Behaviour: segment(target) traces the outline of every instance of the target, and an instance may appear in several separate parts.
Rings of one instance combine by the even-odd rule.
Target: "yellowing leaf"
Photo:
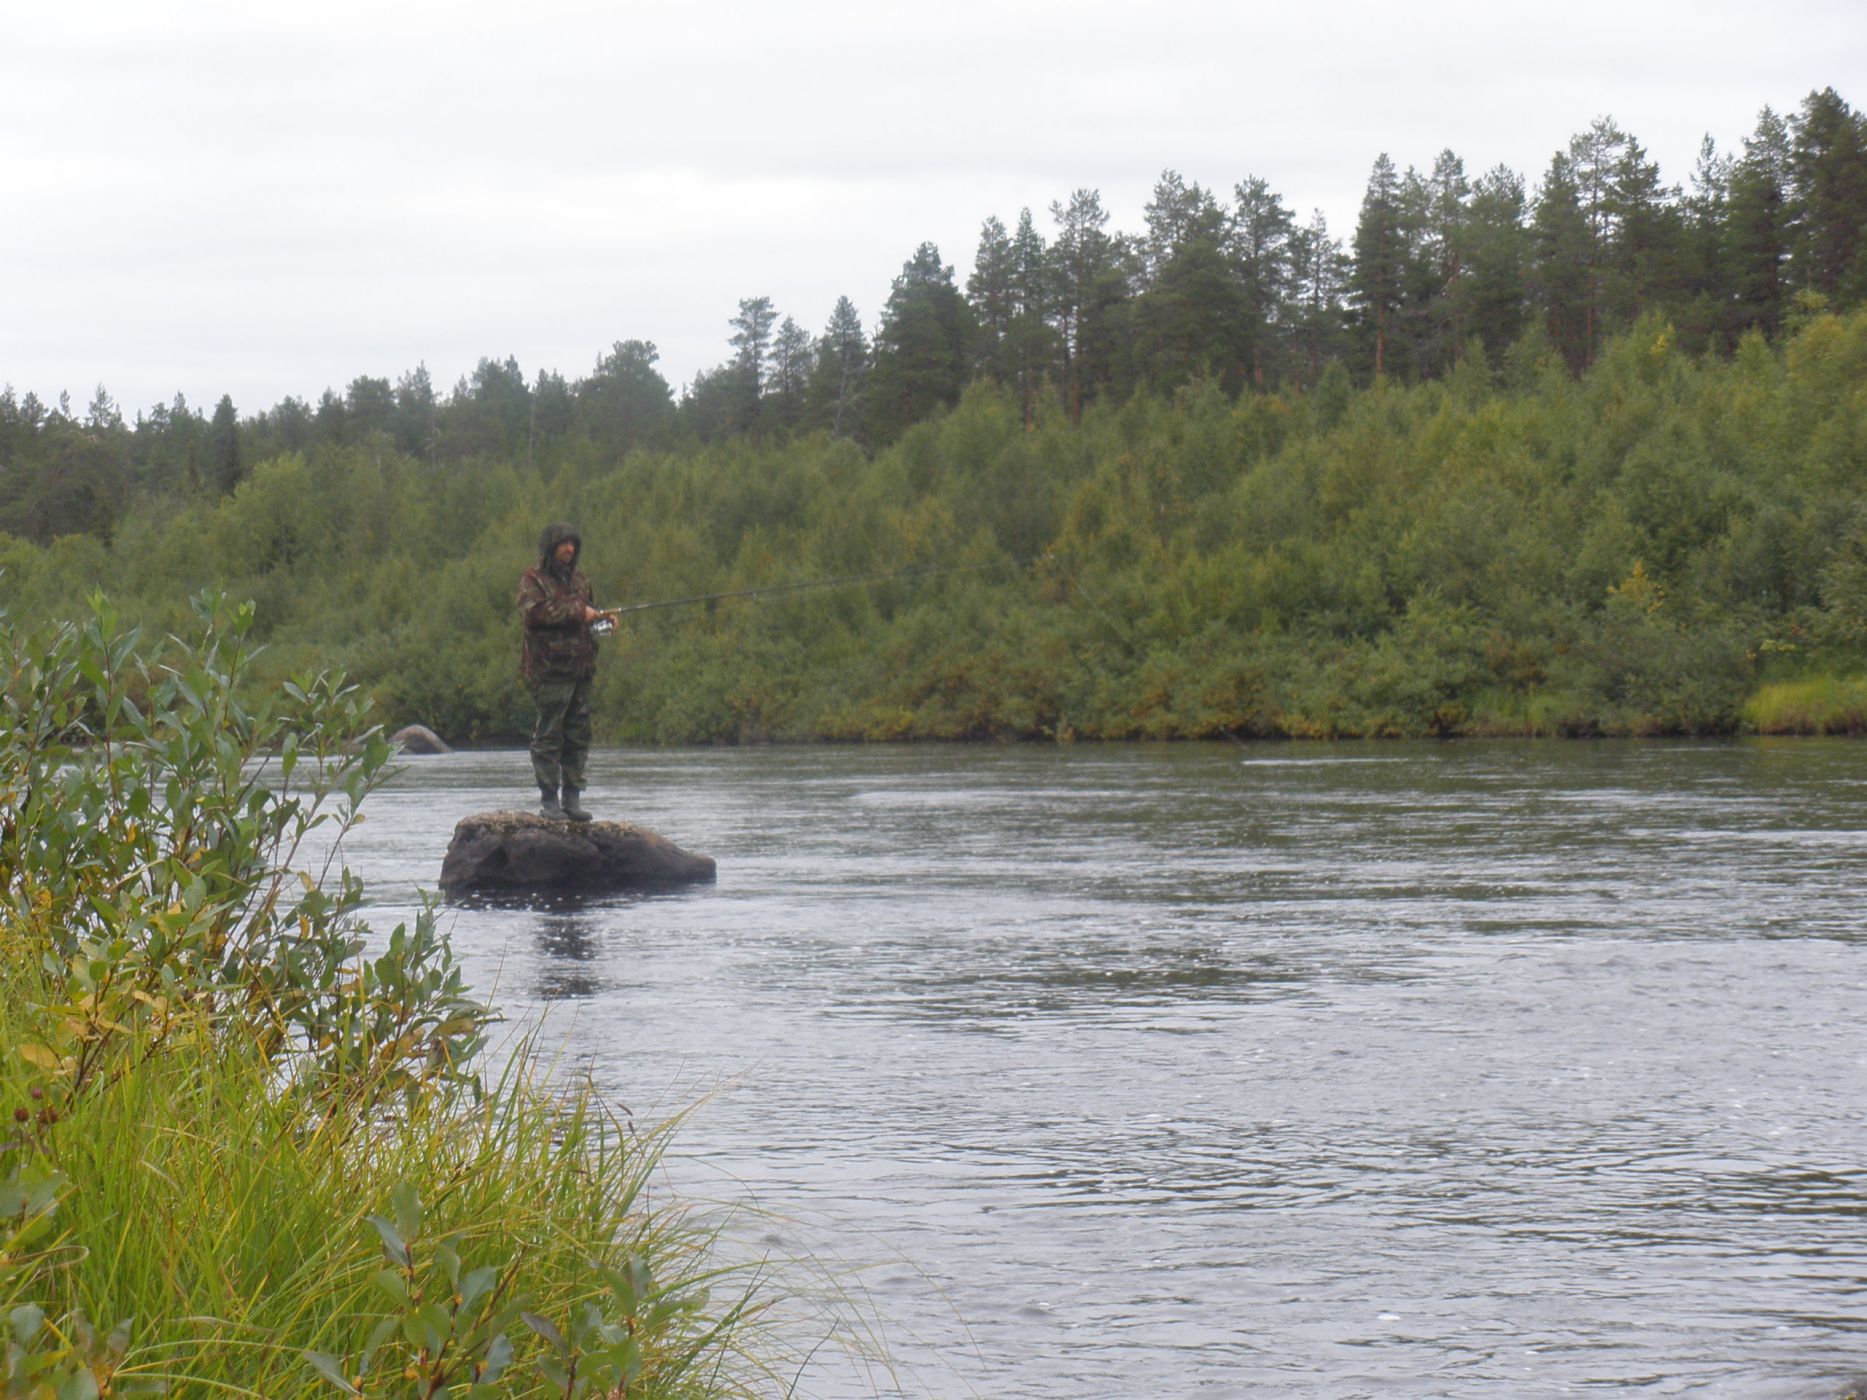
[[[21,1058],[30,1064],[46,1070],[57,1071],[62,1068],[62,1058],[46,1046],[33,1043],[25,1043],[14,1047]]]

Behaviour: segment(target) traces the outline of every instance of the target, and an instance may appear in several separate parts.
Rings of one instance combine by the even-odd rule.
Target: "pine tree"
[[[1301,385],[1315,386],[1328,365],[1338,365],[1348,348],[1344,302],[1349,283],[1350,263],[1339,241],[1330,235],[1325,215],[1319,208],[1294,238],[1295,295],[1292,340]]]
[[[1527,202],[1524,181],[1516,172],[1500,164],[1474,181],[1464,233],[1464,301],[1466,330],[1479,336],[1488,353],[1496,356],[1517,339],[1524,327],[1527,267],[1529,260],[1528,235],[1524,222]]]
[[[1421,179],[1410,170],[1404,185],[1405,228],[1409,236],[1404,310],[1409,347],[1408,368],[1415,377],[1437,377],[1451,367],[1467,340],[1469,312],[1466,279],[1468,204],[1472,190],[1459,157],[1447,148],[1438,155],[1430,175]]]
[[[348,420],[344,400],[327,387],[320,396],[313,420],[314,434],[319,442],[342,446],[349,441]],[[450,406],[457,407],[471,401],[472,391],[464,376],[456,385]]]
[[[966,348],[973,333],[970,311],[953,280],[953,269],[942,262],[936,245],[923,242],[894,281],[877,333],[869,421],[875,440],[885,443],[938,407],[956,403],[967,374]]]
[[[738,431],[752,431],[759,425],[763,383],[770,340],[777,316],[768,296],[740,300],[737,314],[728,322],[735,330],[729,341],[735,352],[730,367],[731,381],[725,386],[732,401],[731,420]]]
[[[1800,223],[1796,248],[1797,280],[1804,286],[1830,297],[1867,295],[1867,271],[1862,254],[1862,229],[1867,226],[1867,136],[1862,120],[1832,87],[1809,94],[1792,125],[1790,168]]]
[[[1012,313],[1014,317],[1043,317],[1048,313],[1050,298],[1050,265],[1048,251],[1042,235],[1036,231],[1030,208],[1021,209],[1017,227],[1011,241],[1010,285],[1012,297]]]
[[[1588,128],[1572,137],[1568,147],[1568,172],[1591,237],[1597,249],[1606,249],[1612,234],[1615,169],[1628,142],[1628,137],[1609,116],[1595,118]]]
[[[743,431],[738,422],[745,409],[744,380],[738,368],[730,363],[699,371],[685,388],[678,407],[678,419],[684,430],[703,442],[717,441]]]
[[[345,409],[352,434],[358,437],[371,433],[391,434],[395,424],[396,408],[394,390],[386,377],[358,376],[349,385],[345,394]]]
[[[1196,183],[1189,185],[1174,171],[1163,172],[1147,210],[1148,228],[1143,240],[1145,278],[1133,309],[1135,363],[1146,381],[1164,390],[1204,372],[1234,386],[1242,379],[1247,358],[1249,309],[1223,249],[1224,217],[1212,197]]]
[[[424,363],[418,363],[416,369],[401,375],[395,388],[394,437],[398,450],[409,455],[432,458],[435,447],[437,403],[432,381]]]
[[[224,394],[216,406],[209,429],[206,459],[207,471],[217,490],[223,495],[231,494],[244,475],[240,446],[238,417],[230,396]]]
[[[164,488],[196,490],[217,484],[210,479],[204,482],[203,466],[206,446],[206,426],[201,417],[190,408],[183,394],[178,392],[170,405],[153,408],[148,418],[154,439],[143,456],[148,465],[145,469],[152,483]],[[39,403],[29,392],[21,407],[29,419]],[[324,398],[333,400],[334,396],[327,390]]]
[[[1725,216],[1721,264],[1731,307],[1733,336],[1751,327],[1773,337],[1783,324],[1788,295],[1793,228],[1791,205],[1791,139],[1787,124],[1767,106],[1761,111],[1755,133],[1744,142],[1744,154],[1731,169]]]
[[[1592,359],[1596,316],[1595,243],[1567,154],[1556,152],[1537,196],[1532,225],[1534,261],[1531,277],[1531,299],[1549,340],[1573,371],[1580,372]]]
[[[995,215],[984,220],[972,273],[967,284],[967,295],[978,333],[971,360],[981,372],[1002,381],[1009,377],[1009,367],[1004,361],[1001,348],[1010,330],[1014,313],[1013,268],[1013,245],[1005,226]]]
[[[815,345],[815,358],[807,398],[809,422],[829,429],[834,436],[851,436],[861,427],[863,395],[869,364],[869,348],[860,317],[853,303],[845,296],[838,298],[829,321]]]
[[[88,407],[85,422],[94,433],[111,433],[123,428],[123,420],[120,411],[103,384],[99,383],[93,398]]]
[[[1288,329],[1296,279],[1295,257],[1297,233],[1293,214],[1262,178],[1248,177],[1235,187],[1227,244],[1231,267],[1249,314],[1249,348],[1252,382],[1261,389],[1266,385],[1267,367],[1274,355],[1274,336],[1279,328]]]
[[[1583,288],[1580,298],[1580,359],[1569,356],[1571,365],[1585,366],[1593,361],[1608,303],[1606,286],[1609,249],[1615,237],[1615,173],[1629,138],[1610,117],[1597,117],[1586,130],[1572,137],[1568,147],[1566,169],[1574,203],[1581,217],[1586,238],[1571,251],[1580,253],[1583,270]],[[1552,339],[1562,342],[1552,325]]]
[[[1051,246],[1053,300],[1050,313],[1061,344],[1064,369],[1064,392],[1072,417],[1080,418],[1084,403],[1115,384],[1119,334],[1117,322],[1130,297],[1123,246],[1103,230],[1109,218],[1096,191],[1078,188],[1066,203],[1054,202],[1049,209],[1059,231]]]
[[[1197,183],[1189,185],[1177,171],[1165,170],[1156,183],[1152,198],[1143,211],[1148,229],[1142,240],[1143,265],[1142,290],[1152,286],[1162,275],[1170,262],[1199,239],[1217,243],[1223,235],[1223,215],[1212,196]]]
[[[813,348],[811,337],[787,315],[781,322],[773,338],[769,354],[765,396],[765,410],[773,426],[781,430],[789,430],[799,425],[803,419]]]
[[[274,450],[302,451],[310,445],[315,435],[315,421],[312,407],[304,400],[288,394],[268,415],[261,416],[268,419],[267,430]]]
[[[1049,321],[1051,305],[1051,270],[1049,252],[1041,235],[1036,231],[1030,209],[1022,209],[1010,249],[1011,316],[1000,355],[1020,399],[1026,426],[1033,422],[1039,392],[1057,368],[1059,340]]]
[[[473,457],[505,456],[534,462],[532,393],[523,371],[513,356],[500,360],[482,356],[470,377],[459,381],[439,416],[437,454],[456,460]],[[356,429],[346,422],[341,430],[353,437]],[[322,403],[319,412],[320,433],[326,416]]]
[[[1719,152],[1711,134],[1704,135],[1691,178],[1691,191],[1681,206],[1681,233],[1679,247],[1679,322],[1694,343],[1728,349],[1734,342],[1733,314],[1725,262],[1729,196],[1733,161]]]
[[[1683,227],[1676,205],[1676,191],[1661,185],[1658,166],[1634,137],[1624,134],[1610,170],[1606,201],[1609,243],[1604,256],[1603,314],[1614,329],[1625,327],[1645,311],[1664,307],[1678,297],[1682,288],[1681,272]]]
[[[620,455],[636,448],[662,446],[672,438],[677,417],[671,387],[656,366],[660,355],[653,341],[634,339],[619,341],[597,359],[593,374],[575,387],[574,422],[592,442]]]
[[[1387,344],[1392,321],[1401,304],[1408,252],[1403,221],[1400,178],[1389,156],[1384,152],[1377,157],[1365,192],[1355,236],[1350,292],[1371,356],[1372,373],[1377,382],[1386,372]]]
[[[535,377],[530,394],[531,410],[531,437],[535,450],[543,450],[574,429],[577,411],[575,391],[565,377],[556,371],[541,369]]]

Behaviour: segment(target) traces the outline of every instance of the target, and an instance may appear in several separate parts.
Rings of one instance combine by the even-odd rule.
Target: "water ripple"
[[[770,1210],[749,1249],[835,1256],[885,1315],[895,1371],[819,1354],[800,1389],[818,1395],[1472,1396],[1607,1393],[1815,1396],[1861,1366],[1867,1307],[1867,1050],[1860,1038],[1867,745],[1822,743],[792,750],[598,755],[592,790],[602,803],[720,859],[719,885],[681,895],[555,909],[459,908],[448,918],[473,974],[639,1114],[711,1098],[685,1129],[668,1170],[684,1189]],[[347,849],[391,920],[431,881],[454,816],[524,797],[523,754],[470,754],[413,763]]]

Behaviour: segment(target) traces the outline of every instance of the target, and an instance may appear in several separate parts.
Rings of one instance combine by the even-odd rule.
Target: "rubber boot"
[[[567,815],[564,807],[560,803],[557,789],[553,787],[541,787],[540,815],[552,819],[564,819]]]
[[[574,821],[585,822],[592,820],[592,814],[582,807],[580,800],[580,789],[566,785],[563,790],[562,810],[564,815]]]

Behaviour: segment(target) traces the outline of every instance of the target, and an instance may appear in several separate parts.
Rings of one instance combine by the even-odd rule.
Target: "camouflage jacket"
[[[564,577],[538,563],[525,570],[518,586],[516,604],[524,625],[521,673],[527,681],[592,677],[595,671],[597,640],[582,618],[584,607],[592,605],[592,588],[583,572],[573,569]]]

